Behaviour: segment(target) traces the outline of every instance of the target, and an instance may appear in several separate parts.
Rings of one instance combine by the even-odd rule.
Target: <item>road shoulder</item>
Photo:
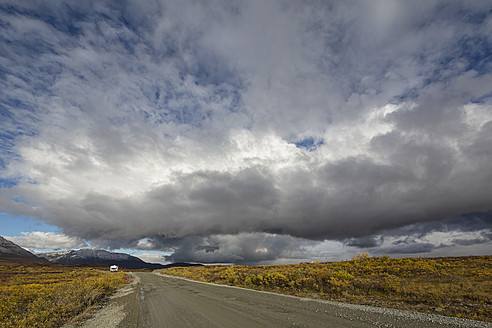
[[[80,325],[74,326],[70,324],[66,324],[61,328],[73,328],[77,327],[84,328],[106,328],[110,327],[127,328],[139,327],[140,308],[139,291],[140,278],[132,273],[128,273],[133,277],[132,282],[119,289],[103,304],[101,308],[95,308],[91,314],[91,317],[85,321]]]
[[[414,322],[420,322],[424,325],[428,324],[457,327],[470,328],[492,328],[492,324],[488,322],[459,318],[416,312],[388,308],[346,303],[326,300],[306,298],[290,295],[256,290],[247,288],[199,281],[186,278],[168,275],[154,271],[154,274],[165,277],[184,280],[195,283],[202,284],[224,287],[225,288],[233,288],[258,293],[268,294],[291,298],[304,302],[310,302],[333,305],[342,309],[352,311],[356,311],[368,314],[380,315],[394,317],[404,321],[407,320]]]

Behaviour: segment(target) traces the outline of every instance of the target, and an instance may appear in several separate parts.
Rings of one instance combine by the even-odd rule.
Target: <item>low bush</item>
[[[5,328],[16,327],[59,327],[124,284],[126,279],[124,273],[108,274],[90,268],[70,267],[59,266],[55,267],[0,267],[0,327]]]
[[[408,310],[454,316],[486,321],[492,321],[492,256],[435,258],[408,258],[392,259],[388,256],[370,257],[367,253],[358,255],[349,261],[325,263],[307,263],[288,265],[264,266],[212,266],[164,269],[158,271],[166,274],[198,280],[306,297],[313,297],[344,302],[382,306]]]

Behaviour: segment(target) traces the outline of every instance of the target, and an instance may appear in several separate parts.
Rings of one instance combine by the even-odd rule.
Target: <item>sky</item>
[[[89,247],[125,251],[162,263],[181,261],[208,263],[267,264],[341,260],[360,252],[394,257],[492,255],[492,1],[254,1],[51,1],[3,0],[0,7],[0,234],[31,250],[53,250]]]

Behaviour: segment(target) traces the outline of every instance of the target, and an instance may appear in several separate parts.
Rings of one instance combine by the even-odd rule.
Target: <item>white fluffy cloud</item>
[[[132,255],[135,256],[146,262],[151,263],[165,264],[169,264],[171,262],[166,261],[165,257],[161,254],[157,253],[141,252],[143,253],[137,253]]]
[[[5,236],[5,238],[13,242],[18,245],[26,248],[45,249],[53,249],[55,250],[64,249],[80,248],[88,246],[85,242],[75,237],[71,237],[61,234],[50,232],[33,231],[31,232],[23,232],[21,236]]]
[[[0,206],[4,212],[35,217],[61,228],[65,234],[107,247],[139,247],[139,241],[146,237],[161,249],[174,251],[173,259],[251,262],[301,256],[311,241],[361,239],[407,225],[438,221],[466,213],[491,211],[492,103],[492,67],[486,54],[491,48],[492,25],[487,4],[451,2],[391,2],[295,3],[254,1],[201,3],[157,1],[143,5],[102,2],[91,4],[48,3],[1,4],[2,43],[7,45],[0,54],[2,99],[1,178],[10,185],[0,189]],[[282,244],[296,252],[270,251]],[[265,253],[247,248],[252,244]]]

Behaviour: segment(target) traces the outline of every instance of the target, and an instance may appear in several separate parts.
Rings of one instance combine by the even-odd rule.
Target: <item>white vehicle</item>
[[[118,272],[118,267],[119,266],[114,265],[110,266],[110,272]]]

